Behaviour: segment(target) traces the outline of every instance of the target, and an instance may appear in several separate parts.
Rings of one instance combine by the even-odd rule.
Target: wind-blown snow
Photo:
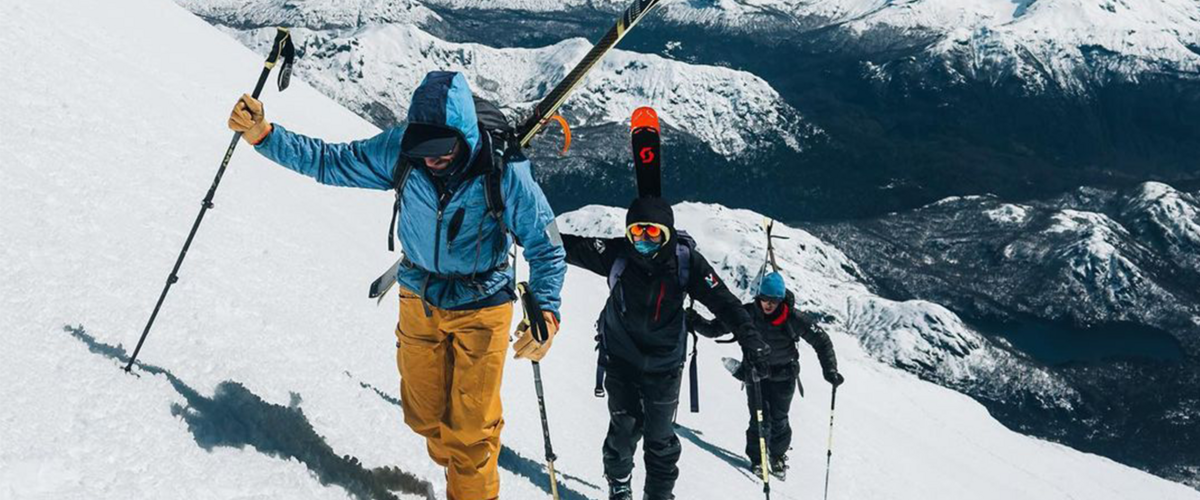
[[[231,135],[224,127],[228,109],[259,73],[261,58],[166,0],[91,1],[0,2],[0,109],[7,111],[0,127],[0,233],[4,239],[0,289],[0,498],[322,498],[373,497],[426,498],[423,481],[444,493],[443,472],[425,458],[424,443],[402,425],[394,360],[395,305],[378,306],[365,298],[365,284],[394,257],[381,249],[391,201],[386,193],[323,187],[271,164],[243,147],[236,155],[140,359],[137,375],[124,375],[119,362],[138,337]],[[968,398],[877,362],[835,321],[833,337],[848,382],[840,392],[830,497],[912,499],[1199,498],[1197,492],[1104,459],[1010,432]],[[592,398],[592,322],[603,303],[604,279],[572,268],[565,291],[564,328],[542,368],[565,499],[601,498],[600,444],[606,425],[603,401]],[[680,414],[684,444],[680,499],[756,497],[760,485],[738,468],[746,418],[739,388],[716,361],[737,347],[706,344],[701,347],[704,414]],[[503,385],[507,422],[502,462],[503,498],[544,498],[540,429],[528,365],[512,361]],[[779,498],[813,498],[822,482],[828,395],[817,370],[803,373],[810,395],[794,404],[794,472],[787,482],[772,484]],[[286,94],[264,93],[273,117],[297,130],[339,141],[369,135],[376,129],[299,81]],[[852,268],[837,270],[846,261],[797,230],[779,230],[805,246],[781,256],[802,298],[824,290],[834,298],[859,294]],[[751,212],[684,204],[678,210],[711,258],[728,266],[750,265],[733,231],[753,239]],[[804,302],[837,313],[839,307],[817,296]],[[584,212],[562,217],[583,223]],[[803,363],[816,366],[808,350]]]

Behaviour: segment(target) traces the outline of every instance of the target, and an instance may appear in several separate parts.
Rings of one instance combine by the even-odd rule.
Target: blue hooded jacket
[[[443,126],[455,130],[470,147],[470,159],[448,184],[448,199],[439,204],[439,191],[423,163],[413,169],[404,188],[397,230],[403,251],[413,266],[399,268],[397,279],[401,286],[424,297],[431,305],[443,309],[458,309],[492,297],[511,283],[513,269],[503,267],[512,241],[486,209],[484,175],[468,171],[486,142],[478,126],[473,96],[463,75],[453,72],[430,72],[414,93],[406,122]],[[328,185],[392,190],[394,168],[401,159],[401,143],[406,126],[393,127],[372,138],[336,145],[292,132],[274,123],[273,130],[255,149],[272,161]],[[531,269],[530,289],[545,310],[559,313],[560,293],[566,270],[565,253],[554,224],[554,214],[544,194],[533,178],[530,161],[522,157],[510,159],[500,182],[505,204],[504,223],[524,246],[523,254]],[[474,280],[446,278],[474,276]]]

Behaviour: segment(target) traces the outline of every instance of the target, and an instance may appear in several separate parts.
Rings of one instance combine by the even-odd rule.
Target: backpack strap
[[[614,262],[610,270],[608,277],[608,284],[611,291],[615,289],[621,275],[627,266],[628,262],[627,258],[623,256],[619,256]]]
[[[678,274],[680,288],[686,291],[690,276],[691,254],[691,250],[689,246],[681,242],[676,244],[676,251]]]
[[[497,221],[504,233],[511,233],[504,221],[505,204],[502,187],[504,174],[507,169],[508,156],[492,146],[492,166],[484,177],[484,187],[487,212]]]
[[[394,242],[396,225],[402,205],[403,194],[408,180],[414,168],[412,162],[408,161],[402,153],[398,158],[393,170],[393,183],[392,187],[395,193],[395,198],[392,216],[388,232],[388,251],[394,251],[395,246]]]
[[[698,337],[695,331],[689,329],[691,334],[693,347],[691,353],[691,359],[689,365],[689,400],[691,413],[699,413],[698,360]],[[685,294],[690,278],[691,252],[690,237],[685,238],[681,237],[676,246],[677,269],[680,288]],[[694,298],[688,308],[691,309],[694,305]]]
[[[699,413],[700,409],[699,404],[698,369],[698,336],[694,329],[688,328],[692,338],[693,347],[691,353],[691,358],[689,366],[689,395],[690,409],[691,413]],[[694,311],[694,299],[691,299],[688,309]],[[685,322],[685,329],[687,327]]]

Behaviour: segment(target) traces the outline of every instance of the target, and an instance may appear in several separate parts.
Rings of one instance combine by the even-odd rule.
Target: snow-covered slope
[[[426,498],[426,483],[440,494],[444,475],[424,457],[424,444],[401,424],[394,361],[394,307],[365,300],[364,284],[391,259],[380,244],[390,202],[386,194],[321,187],[243,150],[237,154],[143,353],[137,376],[120,372],[121,347],[135,342],[229,138],[224,119],[234,99],[252,84],[262,59],[166,0],[129,0],[100,4],[82,1],[0,3],[0,108],[7,110],[0,124],[0,231],[5,243],[0,278],[0,495],[4,498]],[[1000,426],[974,401],[875,361],[838,323],[833,337],[849,381],[841,392],[831,494],[835,498],[953,499],[1200,498],[1197,492],[1095,456],[1016,434]],[[564,329],[543,368],[565,499],[601,498],[599,445],[605,426],[603,402],[591,397],[592,321],[602,304],[604,280],[573,268],[568,275]],[[680,498],[744,498],[758,494],[759,486],[739,467],[745,417],[739,388],[716,361],[737,348],[707,345],[702,347],[704,414],[679,416],[685,443]],[[504,498],[544,498],[540,431],[528,366],[513,361],[504,384],[507,422],[502,462]],[[821,481],[827,396],[815,370],[804,374],[810,397],[795,402],[796,466],[790,480],[772,487],[780,498],[812,497]],[[274,117],[296,129],[336,140],[370,135],[374,128],[298,81],[286,94],[265,94]],[[859,289],[842,258],[797,231],[783,230],[809,248],[784,257],[804,295],[850,296]],[[729,231],[751,234],[753,214],[682,204],[680,219],[704,241],[702,249],[735,279],[739,247]],[[839,307],[819,297],[812,304],[836,313]],[[564,216],[564,224],[582,220],[586,212]]]

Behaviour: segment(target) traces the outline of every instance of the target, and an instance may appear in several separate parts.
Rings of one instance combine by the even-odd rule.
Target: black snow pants
[[[669,498],[679,474],[677,463],[681,454],[681,444],[675,433],[674,424],[680,391],[682,369],[666,373],[642,373],[615,364],[609,366],[605,382],[611,423],[602,449],[605,473],[610,480],[627,480],[631,475],[634,464],[634,455],[639,441],[645,437],[644,456],[647,477],[644,489],[646,499]]]
[[[796,378],[791,377],[781,380],[764,379],[760,383],[763,401],[763,428],[767,439],[768,459],[776,458],[786,454],[790,447],[792,438],[792,431],[789,421],[789,413],[796,386]],[[759,465],[761,460],[757,420],[755,413],[756,408],[754,387],[748,384],[746,387],[747,399],[750,412],[750,422],[746,432],[746,452],[753,465]]]

